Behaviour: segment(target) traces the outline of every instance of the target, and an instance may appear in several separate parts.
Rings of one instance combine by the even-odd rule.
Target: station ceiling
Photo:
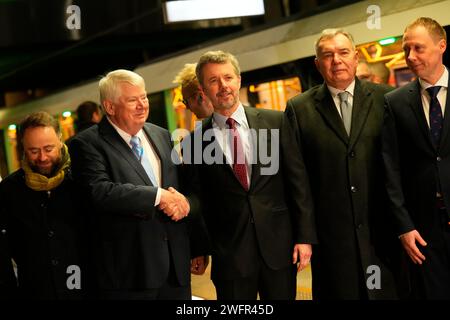
[[[171,24],[164,24],[162,5],[165,0],[36,0],[0,0],[0,106],[5,105],[5,93],[26,91],[30,95],[30,99],[38,97],[37,92],[44,95],[91,80],[117,68],[133,69],[155,59],[229,35],[282,20],[288,16],[329,6],[333,7],[357,1],[321,0],[296,1],[284,0],[265,0],[266,14],[262,16]],[[74,4],[80,8],[80,29],[69,29],[67,24],[72,15],[67,9]]]

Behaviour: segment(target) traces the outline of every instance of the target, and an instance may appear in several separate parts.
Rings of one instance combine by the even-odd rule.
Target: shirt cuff
[[[156,195],[155,202],[154,206],[158,206],[160,204],[161,196],[161,188],[158,187],[157,193]]]

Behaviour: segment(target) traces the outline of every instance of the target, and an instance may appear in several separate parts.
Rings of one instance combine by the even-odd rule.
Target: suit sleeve
[[[13,269],[11,255],[9,251],[7,237],[8,239],[8,229],[6,221],[7,221],[6,215],[7,213],[2,202],[0,206],[0,300],[7,299],[12,299],[16,297],[17,293],[17,287],[15,275]],[[2,198],[6,195],[3,189],[3,185],[0,183],[0,194]]]
[[[317,243],[317,239],[315,221],[312,196],[310,188],[309,179],[301,151],[300,140],[295,139],[295,134],[290,122],[292,121],[291,117],[295,115],[287,107],[287,111],[283,116],[282,120],[281,139],[281,144],[282,162],[284,171],[287,190],[289,195],[288,198],[292,209],[294,229],[296,239],[296,243],[306,243],[313,244]]]
[[[211,247],[210,240],[202,213],[202,209],[201,192],[198,172],[196,167],[190,160],[185,162],[179,166],[181,190],[189,200],[191,210],[189,216],[187,217],[191,250],[191,256],[192,258],[209,255],[211,254]],[[193,136],[188,136],[183,140],[182,147],[182,153],[185,154],[188,147],[190,152],[193,152],[194,148],[189,147]]]
[[[0,300],[6,299],[10,299],[15,297],[17,293],[17,289],[15,277],[12,265],[12,261],[8,252],[5,241],[4,236],[0,236]]]
[[[414,225],[405,207],[405,203],[402,185],[399,150],[398,137],[396,127],[395,116],[389,102],[389,98],[385,98],[385,102],[384,119],[382,131],[382,154],[385,170],[385,175],[386,187],[397,233],[402,234],[411,231],[415,229]]]
[[[158,209],[154,206],[158,187],[137,185],[129,183],[122,183],[114,181],[111,175],[112,170],[111,166],[116,165],[120,167],[121,163],[109,164],[102,153],[106,152],[85,139],[76,138],[71,142],[70,149],[70,153],[72,161],[72,169],[73,175],[76,181],[91,201],[96,211],[111,214],[119,214],[133,216],[139,218],[153,218]]]

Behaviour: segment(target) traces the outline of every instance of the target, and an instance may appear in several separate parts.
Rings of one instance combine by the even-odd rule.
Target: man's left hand
[[[297,270],[300,271],[307,267],[307,266],[310,262],[310,260],[312,253],[312,248],[311,244],[297,244],[294,246],[293,255],[293,264],[297,264]]]

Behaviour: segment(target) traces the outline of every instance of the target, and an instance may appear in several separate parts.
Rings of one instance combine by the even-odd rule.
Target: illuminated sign
[[[166,23],[201,20],[247,16],[262,15],[265,13],[263,0],[192,0],[186,0],[184,1],[171,1],[163,3],[164,14]]]

